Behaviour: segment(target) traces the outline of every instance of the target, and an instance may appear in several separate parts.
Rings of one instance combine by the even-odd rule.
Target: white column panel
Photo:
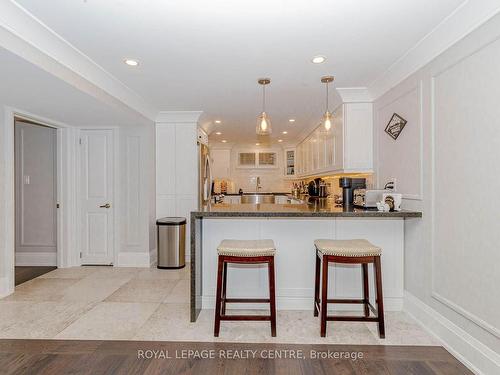
[[[198,192],[198,161],[197,138],[197,124],[179,124],[175,126],[175,193],[177,194],[197,196]]]
[[[175,193],[176,173],[176,164],[175,131],[176,129],[174,125],[170,124],[158,124],[156,131],[156,185],[157,183],[156,191],[157,195],[166,195]]]

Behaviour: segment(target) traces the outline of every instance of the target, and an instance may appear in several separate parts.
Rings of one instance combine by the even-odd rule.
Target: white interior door
[[[113,134],[112,130],[81,130],[81,195],[82,199],[81,206],[82,211],[81,222],[81,264],[108,265],[113,264],[114,250],[114,194],[113,187],[114,165]]]

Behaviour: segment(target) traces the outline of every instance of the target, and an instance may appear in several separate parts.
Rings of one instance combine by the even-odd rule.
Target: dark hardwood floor
[[[442,347],[398,346],[309,345],[268,344],[212,343],[112,341],[25,340],[0,340],[0,373],[5,374],[178,374],[305,374],[434,374],[448,375],[471,374],[464,366]],[[312,353],[330,353],[333,358],[314,359]],[[335,358],[335,354],[350,353],[351,358]],[[281,355],[282,359],[269,359],[270,354]],[[196,355],[213,356],[214,358],[198,358]],[[289,358],[293,355],[300,358]]]
[[[16,286],[49,272],[56,269],[58,267],[46,266],[15,266],[15,284]]]

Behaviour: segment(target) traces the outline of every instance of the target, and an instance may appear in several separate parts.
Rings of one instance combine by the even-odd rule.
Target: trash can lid
[[[157,220],[156,223],[158,225],[181,225],[186,224],[186,218],[182,217],[165,217]]]

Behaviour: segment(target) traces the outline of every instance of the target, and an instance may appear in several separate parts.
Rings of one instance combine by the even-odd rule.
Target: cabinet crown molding
[[[199,119],[203,112],[204,111],[160,111],[156,118],[156,123],[198,123]]]
[[[345,88],[338,88],[336,89],[338,93],[341,98],[343,103],[369,103],[374,101],[367,87],[347,87]]]

